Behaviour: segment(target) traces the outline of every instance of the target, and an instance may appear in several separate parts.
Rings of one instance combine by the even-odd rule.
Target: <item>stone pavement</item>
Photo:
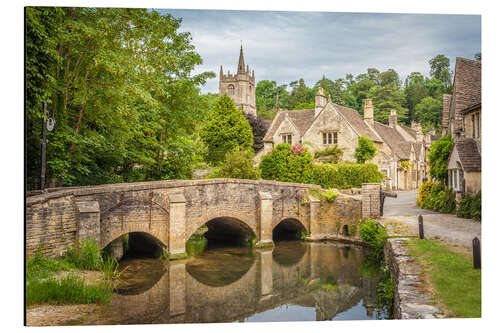
[[[481,223],[476,220],[459,218],[455,215],[449,214],[443,214],[421,209],[416,205],[417,191],[410,191],[406,192],[398,192],[398,198],[385,198],[384,216],[379,219],[386,225],[391,234],[407,236],[414,236],[418,235],[418,215],[422,214],[424,222],[424,234],[426,238],[439,238],[446,242],[456,245],[472,248],[472,240],[475,236],[481,239]]]

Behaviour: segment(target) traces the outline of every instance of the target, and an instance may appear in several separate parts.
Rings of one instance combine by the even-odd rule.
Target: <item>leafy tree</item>
[[[439,100],[430,96],[428,96],[421,100],[420,103],[415,106],[415,120],[423,124],[432,124],[434,128],[439,122],[441,118],[442,108],[442,99]]]
[[[355,148],[355,153],[354,155],[358,163],[364,163],[369,160],[373,158],[376,154],[377,150],[373,142],[373,141],[368,138],[361,136],[358,139],[358,145],[356,149]]]
[[[260,150],[264,147],[263,139],[270,125],[270,121],[266,121],[263,117],[256,117],[249,113],[244,115],[252,128],[253,138],[253,148],[255,152]]]
[[[226,153],[238,148],[243,150],[252,148],[253,140],[252,128],[241,111],[237,109],[232,99],[226,94],[218,99],[210,116],[206,119],[204,124],[200,131],[200,135],[202,139],[206,144],[208,148],[208,155],[207,160],[214,164],[222,161]]]
[[[290,83],[290,87],[292,87],[292,91],[290,95],[289,102],[289,106],[288,104],[289,109],[295,109],[297,105],[303,103],[307,103],[314,102],[314,93],[311,89],[307,87],[302,77],[298,82],[294,81]]]
[[[50,98],[49,114],[55,118],[57,123],[56,129],[48,134],[47,160],[48,177],[56,180],[58,185],[81,185],[118,182],[130,177],[148,180],[184,176],[176,172],[178,165],[169,164],[163,153],[179,150],[184,151],[190,146],[195,125],[204,118],[205,112],[201,105],[198,86],[205,83],[207,78],[214,77],[213,73],[206,72],[196,75],[191,74],[195,66],[201,64],[201,58],[194,50],[189,33],[179,31],[181,21],[169,15],[161,15],[157,12],[143,9],[99,8],[59,8],[53,13],[45,12],[45,8],[29,8],[26,17],[26,28],[36,27],[36,33],[27,34],[26,45],[38,45],[43,34],[44,53],[57,56],[57,61],[48,61],[47,66],[36,62],[41,52],[27,52],[27,63],[37,64],[26,68],[27,85],[37,85],[36,78],[40,78],[38,67],[51,75],[50,84],[43,86],[45,99]],[[37,154],[38,147],[27,145],[29,160]],[[38,128],[28,133],[27,142],[36,141]],[[27,113],[27,123],[39,124],[34,113]],[[29,177],[38,174],[40,169],[28,167]],[[36,108],[41,99],[28,97]]]
[[[260,169],[256,168],[253,161],[254,153],[250,150],[239,150],[237,149],[233,151],[226,154],[224,162],[217,173],[217,177],[226,178],[251,179],[256,179],[260,178]]]
[[[397,110],[398,122],[404,123],[408,123],[408,109],[403,106],[405,102],[405,96],[403,91],[398,89],[394,83],[390,83],[389,85],[383,86],[376,85],[371,88],[368,93],[368,97],[372,98],[374,109],[374,120],[378,121],[382,123],[387,123],[391,108]]]
[[[294,110],[314,109],[315,108],[315,104],[314,102],[306,103],[308,102],[304,102],[299,104],[294,107]]]
[[[477,61],[481,61],[482,57],[482,53],[480,52],[479,52],[474,55],[474,59]]]
[[[394,84],[398,89],[401,87],[401,81],[400,81],[398,73],[393,69],[388,69],[387,71],[380,73],[377,79],[379,85],[382,86],[386,86],[390,84]]]
[[[448,135],[443,137],[439,140],[431,144],[428,157],[430,166],[430,174],[432,178],[442,181],[444,183],[446,183],[448,173],[446,167],[447,167],[448,159],[452,149],[453,145],[453,140],[450,135]]]
[[[441,54],[439,54],[433,58],[429,61],[430,69],[430,74],[431,78],[434,78],[442,82],[447,89],[452,86],[452,82],[450,64],[449,58]]]
[[[316,94],[318,87],[322,87],[326,95],[330,97],[332,102],[342,105],[345,105],[345,96],[346,92],[345,87],[345,81],[341,78],[334,81],[327,78],[323,75],[322,79],[316,82],[314,90],[314,94]]]

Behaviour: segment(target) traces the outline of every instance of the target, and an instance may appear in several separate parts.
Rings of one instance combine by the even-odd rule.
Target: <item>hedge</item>
[[[341,163],[337,164],[312,164],[304,178],[304,182],[319,185],[324,188],[336,188],[343,189],[355,187],[361,187],[363,183],[380,183],[382,180],[382,174],[378,171],[378,167],[374,164]]]

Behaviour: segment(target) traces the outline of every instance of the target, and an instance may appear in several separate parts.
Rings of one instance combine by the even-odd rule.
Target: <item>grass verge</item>
[[[442,242],[437,240],[419,239],[410,239],[407,244],[410,250],[410,254],[416,257],[417,261],[425,273],[429,274],[433,288],[436,294],[436,301],[443,304],[452,314],[452,316],[467,318],[477,318],[481,317],[481,270],[477,270],[473,269],[472,259],[468,256],[456,252],[451,249]]]

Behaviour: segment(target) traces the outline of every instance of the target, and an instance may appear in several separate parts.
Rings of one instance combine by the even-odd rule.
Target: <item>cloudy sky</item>
[[[197,72],[212,71],[218,75],[220,65],[234,73],[236,70],[241,40],[244,48],[245,63],[255,70],[256,80],[273,80],[281,85],[303,77],[309,87],[324,75],[334,80],[350,73],[355,75],[365,72],[367,68],[376,68],[382,71],[392,68],[398,72],[402,79],[412,72],[418,71],[428,76],[429,72],[428,61],[437,54],[443,54],[450,58],[453,70],[456,57],[474,58],[474,54],[481,51],[481,17],[476,15],[381,14],[359,13],[248,11],[194,10],[180,10],[158,9],[163,13],[169,13],[176,17],[183,18],[181,30],[191,32],[193,39],[193,43],[204,61],[203,65],[197,68]],[[202,92],[218,92],[218,77],[208,81]]]

